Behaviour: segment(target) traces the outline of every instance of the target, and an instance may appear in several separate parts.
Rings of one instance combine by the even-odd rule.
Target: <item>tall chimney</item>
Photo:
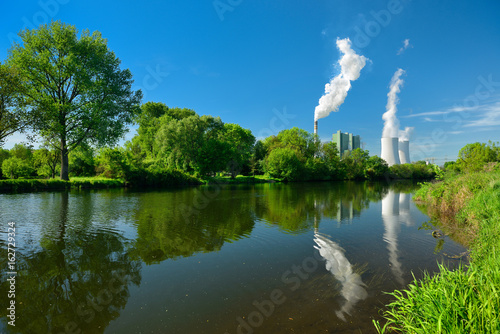
[[[314,134],[317,135],[318,129],[318,122],[316,119],[314,122]]]

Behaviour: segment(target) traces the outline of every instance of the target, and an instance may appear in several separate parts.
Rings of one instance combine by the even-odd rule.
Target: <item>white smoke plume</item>
[[[405,127],[405,130],[399,130],[399,140],[402,141],[409,141],[411,138],[414,131],[414,127]]]
[[[399,101],[397,94],[400,92],[400,88],[404,82],[400,77],[405,73],[403,69],[398,69],[394,74],[391,80],[389,93],[387,94],[388,100],[386,107],[386,111],[381,118],[385,121],[383,131],[382,138],[393,138],[398,137],[399,133],[399,121],[396,116],[397,109],[397,105]]]
[[[343,103],[351,86],[351,81],[355,81],[359,78],[361,69],[366,65],[367,58],[356,54],[351,47],[351,42],[349,38],[336,40],[337,48],[344,54],[338,62],[341,67],[341,73],[335,77],[328,83],[325,86],[325,94],[319,99],[319,104],[315,109],[315,121],[328,116],[332,112],[338,111],[339,106]]]

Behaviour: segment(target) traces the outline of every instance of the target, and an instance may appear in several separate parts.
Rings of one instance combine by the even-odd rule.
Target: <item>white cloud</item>
[[[406,49],[414,47],[410,44],[410,40],[409,39],[405,39],[403,42],[403,46],[398,50],[397,55],[401,55]]]
[[[481,108],[477,107],[479,106],[472,107],[458,106],[454,106],[443,110],[426,112],[418,113],[402,116],[402,117],[407,118],[417,117],[432,116],[446,115],[452,113],[458,112],[475,111]]]
[[[469,121],[464,127],[485,127],[500,126],[500,102],[497,102],[496,104],[484,106],[481,111],[482,112],[477,119]]]

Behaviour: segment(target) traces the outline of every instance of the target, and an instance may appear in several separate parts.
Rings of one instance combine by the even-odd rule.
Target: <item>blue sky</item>
[[[235,123],[252,130],[256,137],[264,137],[295,126],[313,132],[314,110],[327,82],[341,71],[337,63],[341,55],[336,47],[337,38],[350,38],[354,51],[370,60],[362,70],[359,79],[354,81],[345,101],[336,113],[319,120],[319,136],[326,142],[338,129],[360,135],[371,155],[380,155],[380,140],[390,80],[399,67],[405,71],[397,115],[402,128],[409,126],[416,128],[410,144],[412,159],[435,158],[436,164],[455,159],[459,149],[469,142],[500,141],[500,4],[497,0],[471,1],[407,1],[277,0],[273,1],[251,0],[116,1],[41,0],[33,1],[3,2],[0,17],[0,60],[5,60],[12,41],[19,30],[56,20],[74,25],[80,30],[100,31],[108,41],[109,48],[122,60],[122,68],[129,68],[134,76],[136,88],[141,88],[145,96],[143,102],[152,101],[163,102],[169,106],[188,107],[200,114],[220,116],[224,122]],[[14,135],[6,144],[7,149],[20,139]]]

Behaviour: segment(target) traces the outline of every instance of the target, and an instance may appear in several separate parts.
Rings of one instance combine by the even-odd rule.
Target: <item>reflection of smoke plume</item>
[[[324,235],[315,232],[314,237],[315,235],[314,241],[318,245],[314,247],[319,250],[320,255],[326,260],[326,269],[332,273],[337,280],[341,283],[342,287],[341,294],[347,300],[339,311],[336,311],[337,316],[344,321],[346,321],[344,313],[350,314],[351,310],[358,301],[363,300],[369,295],[364,288],[365,284],[363,283],[359,274],[352,271],[352,266],[345,256],[344,251],[338,244],[330,240]]]
[[[400,228],[399,213],[399,193],[395,193],[391,190],[382,200],[382,219],[384,223],[385,231],[383,238],[387,244],[387,248],[389,252],[389,261],[391,265],[391,270],[400,285],[404,285],[402,265],[398,258],[398,242],[397,235]]]
[[[341,67],[341,73],[325,85],[325,94],[320,98],[319,103],[315,110],[315,121],[321,118],[327,117],[332,111],[336,112],[338,108],[344,101],[351,86],[351,81],[355,81],[359,78],[361,69],[365,66],[367,58],[366,57],[357,55],[351,48],[351,41],[347,38],[345,39],[337,39],[336,43],[338,48],[343,54],[342,58],[338,61]]]
[[[414,127],[405,127],[405,130],[399,130],[399,140],[402,141],[408,141],[410,140],[412,135],[414,131]]]
[[[397,105],[399,101],[397,95],[400,91],[400,87],[403,83],[403,81],[400,77],[405,71],[401,69],[398,69],[393,76],[391,80],[390,86],[390,90],[388,94],[388,101],[386,107],[386,112],[383,114],[384,126],[382,138],[394,138],[398,137],[399,126],[399,122],[396,116],[397,109]]]

